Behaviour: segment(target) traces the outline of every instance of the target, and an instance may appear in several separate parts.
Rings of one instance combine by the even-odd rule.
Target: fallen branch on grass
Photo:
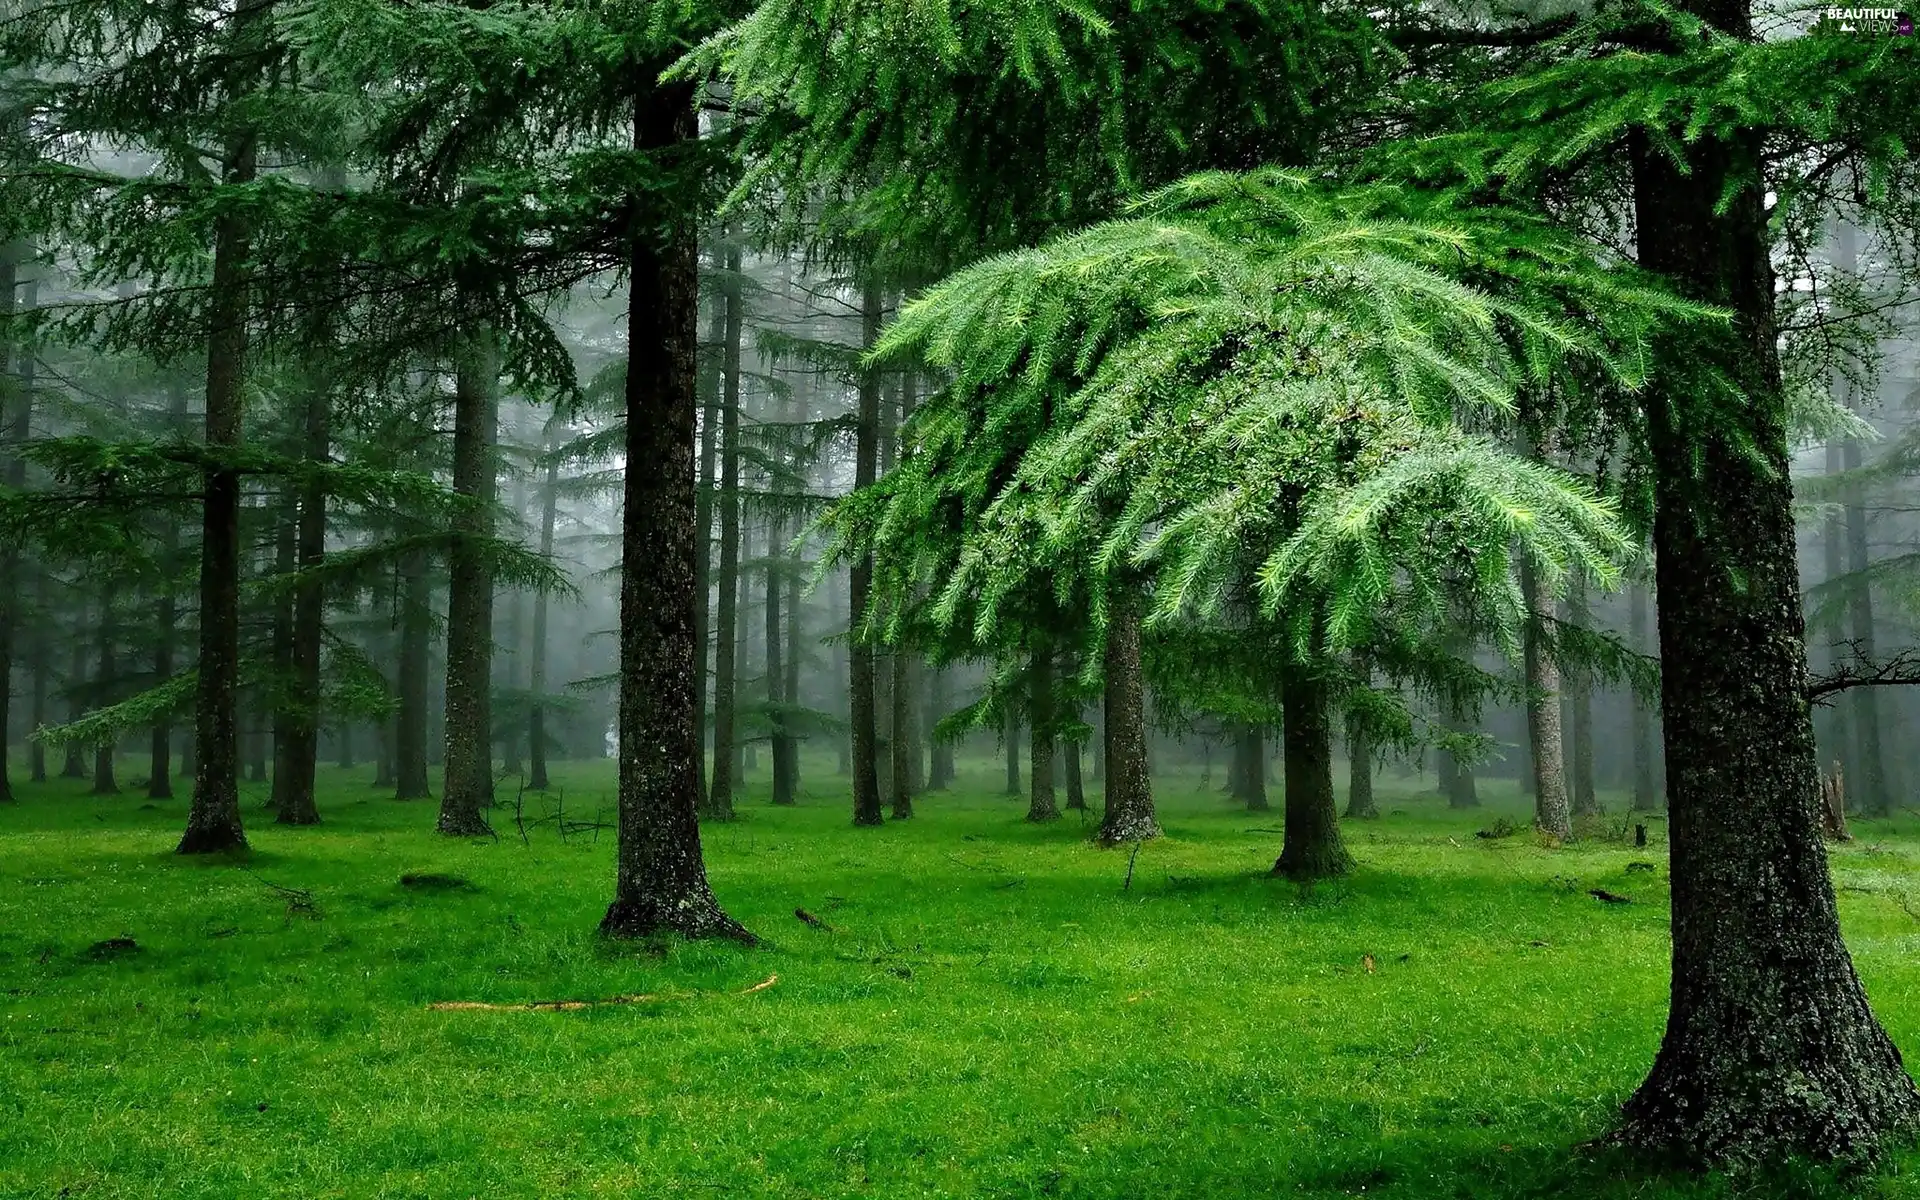
[[[589,1000],[556,1000],[510,1003],[499,1003],[476,1001],[444,1001],[428,1003],[427,1008],[432,1011],[575,1011],[595,1007],[624,1005],[674,999],[694,998],[702,993],[643,993],[621,995]],[[763,991],[775,985],[780,977],[776,974],[735,994],[745,995]]]

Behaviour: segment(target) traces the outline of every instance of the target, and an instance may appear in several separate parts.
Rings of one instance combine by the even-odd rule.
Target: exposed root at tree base
[[[197,855],[248,852],[248,843],[238,826],[189,826],[175,852],[182,855]]]
[[[610,906],[599,927],[601,936],[626,940],[640,940],[669,935],[691,940],[721,939],[735,941],[746,947],[756,947],[759,943],[757,936],[726,914],[711,897],[695,897],[674,906],[616,901]]]
[[[445,1001],[428,1003],[429,1011],[575,1011],[597,1007],[626,1005],[667,1000],[696,998],[702,995],[718,995],[722,993],[642,993],[621,995],[589,1000],[560,1000],[502,1003],[475,1001]],[[779,981],[778,973],[770,975],[763,981],[731,994],[748,995],[769,989]]]

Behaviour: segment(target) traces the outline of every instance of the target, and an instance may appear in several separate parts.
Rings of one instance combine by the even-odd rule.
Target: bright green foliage
[[[1254,555],[1262,611],[1284,614],[1298,646],[1331,650],[1366,643],[1383,608],[1431,626],[1463,595],[1487,609],[1489,624],[1510,629],[1520,602],[1508,578],[1516,542],[1541,563],[1551,584],[1573,569],[1610,580],[1628,545],[1609,501],[1566,473],[1513,456],[1488,434],[1508,422],[1520,390],[1564,387],[1577,369],[1630,388],[1644,376],[1647,339],[1656,322],[1707,318],[1522,213],[1461,207],[1393,187],[1330,191],[1295,173],[1197,176],[1147,199],[1130,218],[965,270],[908,307],[881,345],[881,355],[915,353],[953,373],[953,383],[915,418],[911,451],[871,495],[852,498],[831,518],[845,540],[874,550],[884,604],[895,610],[924,582],[937,584],[928,608],[941,627],[965,620],[977,641],[991,640],[1005,605],[1048,578],[1063,601],[1077,575],[1097,597],[1114,571],[1151,570],[1160,618],[1218,608],[1244,580],[1245,555]]]

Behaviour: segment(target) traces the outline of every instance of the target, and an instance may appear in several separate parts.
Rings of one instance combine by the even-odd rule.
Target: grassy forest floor
[[[369,770],[324,772],[321,827],[287,831],[251,809],[253,854],[246,866],[173,857],[186,801],[88,797],[84,780],[33,787],[0,815],[0,1197],[75,1197],[1409,1197],[1807,1195],[1821,1180],[1630,1179],[1612,1154],[1583,1150],[1650,1064],[1664,1016],[1667,903],[1663,824],[1646,850],[1599,838],[1551,851],[1530,837],[1475,838],[1502,813],[1524,821],[1524,803],[1501,781],[1483,785],[1488,807],[1456,814],[1412,780],[1381,783],[1383,820],[1344,823],[1358,872],[1308,890],[1265,877],[1279,847],[1279,813],[1244,813],[1186,771],[1159,786],[1166,838],[1143,846],[1127,890],[1128,853],[1094,849],[1078,816],[1035,828],[984,761],[907,823],[857,831],[829,763],[810,763],[806,806],[771,809],[758,774],[735,822],[705,831],[716,890],[766,947],[610,948],[593,935],[611,886],[611,834],[514,828],[511,807],[494,811],[500,841],[452,842],[432,833],[432,805],[397,803],[368,787]],[[1911,1058],[1920,1037],[1920,819],[1868,823],[1833,856],[1848,938],[1878,1011]],[[577,763],[558,772],[569,821],[611,814],[611,763]],[[577,1011],[430,1010],[430,1002],[600,998],[635,992],[659,998]],[[1920,1195],[1920,1156],[1898,1155],[1864,1186],[1875,1195]],[[405,874],[457,875],[467,886],[402,886]],[[1634,901],[1599,903],[1594,887]]]

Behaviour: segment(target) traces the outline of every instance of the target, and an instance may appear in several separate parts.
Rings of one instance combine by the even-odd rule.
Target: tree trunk
[[[720,908],[706,877],[698,818],[697,759],[701,753],[696,712],[694,614],[696,555],[694,476],[698,275],[694,234],[684,216],[676,218],[664,245],[652,242],[645,222],[636,219],[630,276],[620,628],[618,844],[615,895],[599,928],[608,936],[637,937],[666,932],[688,937],[722,936],[752,942],[752,936]],[[635,148],[644,152],[666,150],[692,142],[698,133],[691,84],[643,89],[635,101]],[[639,73],[654,79],[654,64]]]
[[[771,716],[770,750],[771,766],[771,799],[774,804],[789,806],[794,803],[788,753],[792,740],[787,731],[786,718],[781,706],[793,702],[786,688],[788,671],[785,657],[790,649],[783,645],[784,629],[785,571],[778,565],[783,563],[782,523],[778,515],[769,516],[765,617],[765,681]]]
[[[1031,652],[1028,675],[1029,755],[1030,794],[1027,820],[1037,822],[1059,819],[1061,814],[1056,801],[1054,779],[1055,740],[1053,702],[1054,666],[1052,650],[1042,644]]]
[[[116,647],[117,631],[113,604],[110,597],[103,595],[97,633],[97,671],[94,691],[96,706],[104,707],[114,702],[117,685]],[[91,794],[98,796],[118,795],[120,791],[115,776],[116,739],[110,737],[96,745]]]
[[[1846,699],[1850,709],[1848,716],[1854,743],[1856,768],[1848,774],[1848,806],[1855,816],[1884,817],[1891,811],[1893,789],[1890,785],[1883,743],[1880,690],[1871,686],[1850,689]],[[1871,564],[1867,528],[1867,516],[1859,484],[1847,486],[1844,518],[1847,550],[1847,618],[1853,653],[1865,661],[1875,661],[1874,609],[1870,581],[1866,574]],[[1843,462],[1847,471],[1858,471],[1863,464],[1861,442],[1852,437],[1843,445]]]
[[[402,577],[398,677],[398,706],[395,719],[395,798],[399,800],[431,799],[428,766],[428,697],[431,650],[432,601],[427,559],[423,551],[412,551],[405,557],[400,568]]]
[[[785,578],[787,627],[783,693],[789,705],[798,705],[800,701],[801,663],[804,628],[801,612],[801,595],[800,562],[796,561]],[[797,803],[800,785],[799,752],[801,739],[789,731],[778,748],[782,757],[776,758],[775,798],[784,793],[789,803]],[[804,417],[804,413],[797,413],[796,418]]]
[[[86,714],[87,669],[85,625],[88,607],[83,598],[73,614],[68,669],[65,679],[67,694],[67,715],[69,721],[77,721]],[[83,748],[76,742],[68,741],[65,746],[61,778],[86,779],[89,773],[85,761]]]
[[[719,498],[720,556],[716,580],[719,594],[716,633],[713,771],[703,817],[720,820],[732,820],[734,780],[740,763],[736,711],[739,637],[740,459],[741,346],[744,316],[740,281],[741,255],[737,247],[728,249],[722,291],[726,306],[721,423],[721,474]]]
[[[1246,724],[1241,727],[1236,738],[1236,793],[1250,811],[1269,811],[1270,805],[1266,791],[1266,755],[1263,731],[1258,725]]]
[[[938,723],[947,716],[951,705],[950,684],[946,667],[935,666],[931,668],[928,691],[928,705],[925,723],[929,738],[930,756],[928,785],[930,790],[943,790],[954,782],[954,749],[952,743],[935,735]]]
[[[1576,665],[1568,674],[1565,697],[1567,770],[1571,812],[1576,815],[1594,815],[1600,812],[1596,789],[1593,736],[1593,705],[1591,679],[1587,669]],[[1570,582],[1567,604],[1568,624],[1585,629],[1590,621],[1585,578],[1576,572]]]
[[[1683,343],[1665,346],[1665,360],[1722,373],[1743,391],[1737,405],[1704,401],[1657,375],[1645,409],[1655,473],[1655,531],[1671,849],[1672,993],[1665,1035],[1651,1072],[1624,1109],[1623,1141],[1693,1160],[1796,1154],[1846,1158],[1872,1153],[1889,1133],[1911,1131],[1920,1115],[1920,1096],[1871,1010],[1842,940],[1814,801],[1818,777],[1805,686],[1805,654],[1787,460],[1786,401],[1776,354],[1768,223],[1762,183],[1763,134],[1746,129],[1652,149],[1644,136],[1634,146],[1634,186],[1640,265],[1669,277],[1684,295],[1734,311],[1733,331],[1689,330]],[[1753,36],[1744,0],[1697,0],[1682,6],[1738,40]]]
[[[8,767],[11,720],[12,677],[16,626],[20,609],[21,555],[11,542],[0,548],[0,803],[14,802]],[[26,465],[18,450],[30,437],[32,395],[23,389],[15,396],[0,391],[0,453],[6,456],[0,466],[0,483],[17,492],[25,488]],[[25,245],[16,244],[0,247],[0,321],[10,321],[14,315],[18,288],[18,265],[27,252]],[[0,337],[0,379],[14,376],[14,345]],[[22,360],[33,352],[23,345],[17,349]]]
[[[204,472],[202,515],[202,552],[199,585],[199,648],[196,705],[196,775],[189,816],[178,850],[182,854],[216,852],[246,847],[239,806],[239,765],[236,715],[239,666],[240,474],[232,465],[213,461]],[[234,452],[241,443],[248,341],[250,232],[244,212],[235,209],[217,218],[207,316],[209,324],[205,394],[205,445],[211,456]],[[255,178],[256,142],[249,130],[230,133],[225,148],[224,183],[244,186]],[[248,0],[241,5],[242,24],[258,2]]]
[[[1535,801],[1535,827],[1545,834],[1563,840],[1571,837],[1571,816],[1564,775],[1564,758],[1560,724],[1559,671],[1548,653],[1542,620],[1552,612],[1553,599],[1541,590],[1535,565],[1523,557],[1520,566],[1522,593],[1530,617],[1523,632],[1523,658],[1528,690],[1527,707],[1528,735]]]
[[[1103,735],[1106,772],[1103,821],[1096,840],[1108,846],[1158,837],[1149,771],[1141,644],[1141,597],[1121,585],[1109,595],[1104,664]]]
[[[1373,788],[1375,767],[1371,731],[1358,712],[1350,708],[1346,718],[1346,740],[1349,762],[1349,798],[1344,817],[1352,819],[1373,819],[1379,816]],[[1362,655],[1356,664],[1360,677],[1360,688],[1372,688],[1372,669],[1369,661]]]
[[[1067,796],[1065,806],[1066,811],[1088,811],[1088,806],[1086,799],[1082,766],[1082,743],[1069,741],[1062,744],[1065,784]]]
[[[912,797],[925,785],[919,770],[920,745],[915,723],[916,674],[913,659],[903,648],[897,648],[891,656],[891,686],[889,690],[891,709],[891,728],[892,818],[904,819],[912,817]]]
[[[536,791],[550,788],[547,755],[547,737],[545,725],[548,660],[549,597],[544,588],[534,596],[530,675],[530,705],[528,735],[529,787]],[[556,437],[548,439],[538,551],[544,561],[551,561],[557,513],[558,458]],[[704,659],[703,655],[695,674],[696,710],[705,724],[699,696],[704,682]],[[704,597],[696,586],[696,629],[704,625]],[[696,646],[702,640],[696,635]]]
[[[34,572],[36,611],[40,614],[43,635],[34,638],[31,665],[31,723],[37,729],[49,721],[49,698],[51,669],[49,637],[44,636],[46,615],[50,610],[50,576],[45,569]],[[35,739],[30,745],[30,780],[42,784],[47,781],[45,744]]]
[[[1655,781],[1655,754],[1652,732],[1652,716],[1647,701],[1636,692],[1630,692],[1633,784],[1633,811],[1655,811],[1660,806]],[[1635,583],[1629,593],[1631,643],[1635,653],[1647,653],[1650,649],[1649,609],[1647,589],[1644,584]]]
[[[307,577],[297,584],[292,597],[291,686],[287,752],[283,763],[289,777],[278,806],[277,823],[308,826],[319,822],[315,792],[321,691],[321,664],[325,622],[323,585],[317,577]],[[323,483],[309,482],[300,493],[297,533],[297,562],[302,571],[314,572],[324,563],[326,545],[326,491]],[[305,407],[303,458],[319,465],[330,460],[330,395],[317,381],[309,386]],[[343,728],[343,753],[350,761],[349,743]]]
[[[696,655],[696,717],[702,752],[696,759],[696,781],[703,808],[711,792],[707,772],[705,750],[709,732],[708,715],[712,651],[711,611],[714,501],[717,453],[720,440],[722,359],[725,353],[729,299],[723,294],[720,303],[710,305],[709,324],[705,353],[696,363],[701,410],[698,434],[698,469],[695,517],[696,570],[694,604]],[[716,269],[725,269],[725,262],[715,250],[713,260]]]
[[[854,825],[875,826],[884,821],[876,761],[877,722],[873,646],[860,632],[868,604],[872,571],[871,556],[861,556],[850,569],[849,656]],[[880,378],[877,371],[865,370],[859,378],[855,486],[862,489],[875,482],[880,426]],[[878,339],[883,312],[879,284],[870,280],[864,285],[862,306],[863,346],[871,346]]]
[[[1477,779],[1472,766],[1460,760],[1443,747],[1438,754],[1443,789],[1448,799],[1450,808],[1455,810],[1476,808],[1481,804],[1477,789]],[[1465,718],[1456,711],[1448,711],[1445,725],[1451,732],[1463,734],[1471,731]]]
[[[1010,706],[1005,718],[1004,738],[1005,750],[1005,772],[1006,782],[1005,793],[1010,796],[1017,796],[1021,794],[1021,780],[1018,719]]]
[[[471,501],[471,510],[458,517],[450,548],[444,708],[444,777],[437,831],[448,836],[483,836],[493,833],[482,811],[493,804],[490,707],[493,591],[487,541],[492,532],[495,491],[494,448],[497,424],[497,354],[484,331],[459,349],[455,366],[453,490]]]
[[[286,792],[294,774],[289,759],[291,744],[292,663],[294,634],[293,599],[290,591],[282,588],[275,597],[271,630],[273,681],[270,687],[270,728],[272,768],[269,807],[279,814],[287,811]],[[283,486],[280,503],[273,518],[275,553],[272,571],[283,580],[296,569],[298,543],[297,502],[290,483]]]
[[[1332,775],[1332,727],[1327,684],[1312,665],[1289,664],[1282,682],[1285,811],[1283,849],[1271,872],[1304,883],[1349,872],[1353,863],[1342,841]]]

